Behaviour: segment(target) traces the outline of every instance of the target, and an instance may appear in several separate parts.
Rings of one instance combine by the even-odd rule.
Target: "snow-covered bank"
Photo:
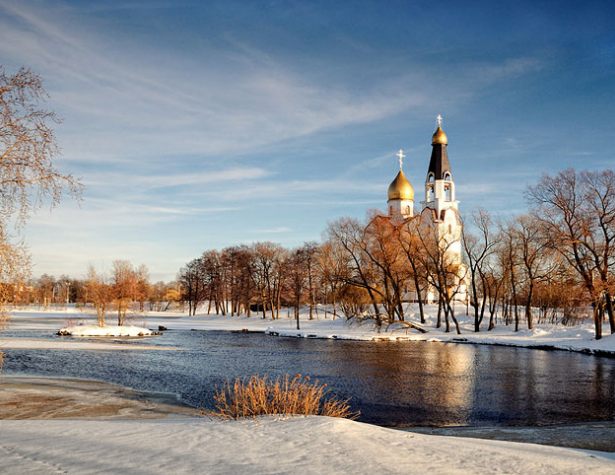
[[[298,417],[287,420],[266,419],[227,422],[203,420],[111,421],[0,421],[0,473],[70,473],[89,474],[146,473],[151,475],[199,473],[216,474],[308,474],[347,473],[355,475],[380,473],[419,474],[533,474],[537,475],[590,473],[597,475],[614,473],[615,461],[610,454],[515,443],[411,434],[347,420],[318,417]]]
[[[61,340],[39,339],[11,338],[5,338],[0,335],[0,350],[19,349],[19,350],[30,349],[55,350],[131,350],[141,351],[145,350],[156,351],[173,351],[180,349],[176,347],[147,345],[137,345],[119,344],[118,342],[104,341],[89,341]]]
[[[415,304],[407,309],[408,320],[426,329],[428,333],[421,333],[411,328],[408,332],[398,324],[377,331],[371,320],[363,324],[343,318],[333,319],[330,312],[326,314],[321,309],[311,321],[305,311],[300,316],[300,330],[296,330],[296,322],[285,310],[277,321],[256,314],[251,317],[198,314],[194,316],[170,312],[149,312],[138,317],[142,327],[148,326],[154,328],[162,325],[170,330],[213,330],[266,332],[273,335],[293,337],[378,341],[401,341],[405,340],[451,342],[514,346],[547,349],[556,349],[601,354],[615,355],[615,335],[608,335],[608,324],[604,329],[604,338],[595,341],[593,323],[589,320],[570,326],[547,324],[536,324],[533,330],[523,328],[518,332],[514,332],[514,327],[499,322],[493,331],[486,331],[487,322],[483,323],[481,333],[473,332],[473,316],[458,314],[462,335],[457,335],[452,327],[451,332],[446,333],[444,327],[436,328],[435,321],[437,306],[426,306],[426,324],[419,324],[418,308]],[[81,321],[82,325],[70,325],[79,327],[91,325],[95,320],[95,316],[73,309],[63,312],[49,312],[30,310],[13,312],[11,329],[20,330],[44,329],[55,332],[65,322]]]
[[[536,324],[534,329],[530,330],[523,328],[516,333],[512,325],[498,324],[494,330],[486,331],[487,322],[479,333],[474,332],[473,317],[466,315],[458,315],[462,334],[458,335],[451,325],[451,331],[447,333],[444,327],[436,328],[437,306],[426,306],[426,324],[419,324],[418,308],[414,309],[417,313],[409,313],[409,321],[426,329],[428,333],[420,333],[416,330],[411,329],[407,332],[403,325],[395,324],[388,328],[383,326],[379,333],[371,320],[361,323],[343,318],[333,319],[330,313],[325,317],[321,310],[317,318],[310,321],[306,313],[300,315],[300,330],[296,330],[296,321],[285,314],[279,320],[264,319],[258,315],[248,318],[244,316],[236,317],[217,315],[204,315],[173,317],[169,315],[152,313],[148,314],[148,322],[174,329],[209,330],[232,330],[263,331],[274,336],[372,341],[430,341],[498,345],[545,349],[554,349],[611,355],[615,355],[615,335],[609,335],[607,326],[602,340],[595,340],[593,324],[589,321],[572,326],[548,324]]]
[[[1,375],[0,380],[0,420],[57,419],[106,419],[150,419],[170,417],[196,417],[201,413],[196,409],[180,405],[174,395],[138,391],[105,382],[70,378],[54,378]]]
[[[130,325],[124,325],[120,326],[116,325],[105,325],[101,326],[97,325],[71,325],[60,329],[58,333],[63,335],[78,336],[119,337],[134,337],[149,336],[153,334],[153,331],[148,328]]]
[[[445,333],[436,328],[426,334],[418,333],[394,331],[382,331],[378,333],[374,331],[369,333],[350,331],[341,327],[338,331],[325,331],[321,328],[311,328],[307,330],[288,329],[278,325],[272,325],[265,332],[271,335],[276,336],[311,338],[325,338],[351,340],[384,341],[421,341],[482,344],[521,347],[539,349],[554,349],[581,352],[604,355],[615,355],[615,334],[605,336],[597,342],[591,333],[585,329],[577,327],[565,327],[535,328],[531,330],[521,330],[517,332],[511,332],[510,327],[505,329],[497,328],[489,332],[485,330],[477,333],[466,330],[460,335],[453,331]],[[401,329],[400,325],[394,325],[392,330]]]

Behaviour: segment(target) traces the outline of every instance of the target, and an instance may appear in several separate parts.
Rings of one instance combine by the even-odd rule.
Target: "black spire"
[[[430,174],[433,174],[435,180],[443,180],[447,172],[452,176],[450,165],[447,152],[447,138],[439,125],[432,138],[432,152],[428,172],[428,180]]]

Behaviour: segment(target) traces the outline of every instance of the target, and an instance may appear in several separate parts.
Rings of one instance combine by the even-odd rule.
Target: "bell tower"
[[[422,203],[424,208],[430,208],[435,210],[437,219],[442,219],[443,211],[450,209],[458,210],[458,202],[455,198],[455,185],[453,179],[448,156],[447,149],[448,142],[447,137],[441,127],[442,116],[438,115],[437,119],[438,123],[438,127],[432,138],[432,152],[425,185],[425,201]]]

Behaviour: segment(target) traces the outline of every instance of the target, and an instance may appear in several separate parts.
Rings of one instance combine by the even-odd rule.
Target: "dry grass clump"
[[[216,409],[206,414],[225,419],[235,419],[268,415],[316,415],[354,419],[358,418],[359,412],[352,412],[348,400],[341,400],[331,397],[326,397],[326,384],[320,384],[317,379],[314,383],[308,377],[296,376],[292,378],[287,374],[273,381],[266,376],[258,375],[242,379],[237,378],[234,382],[227,381],[221,389],[216,390],[214,397]]]

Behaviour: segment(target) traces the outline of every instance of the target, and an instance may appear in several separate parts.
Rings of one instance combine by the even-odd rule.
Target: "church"
[[[459,216],[458,207],[459,202],[455,195],[455,187],[447,150],[448,144],[448,139],[441,126],[441,116],[437,117],[438,126],[432,137],[432,151],[424,186],[425,198],[421,203],[422,209],[417,213],[414,208],[414,188],[403,172],[403,150],[398,153],[400,168],[399,172],[388,188],[388,217],[393,225],[398,226],[420,216],[421,226],[428,226],[432,228],[439,246],[443,250],[446,261],[452,266],[458,269],[457,293],[454,300],[463,301],[467,300],[466,268],[462,261],[462,251],[461,240],[462,224]],[[427,301],[436,301],[436,295],[433,289],[429,289],[427,295]]]

